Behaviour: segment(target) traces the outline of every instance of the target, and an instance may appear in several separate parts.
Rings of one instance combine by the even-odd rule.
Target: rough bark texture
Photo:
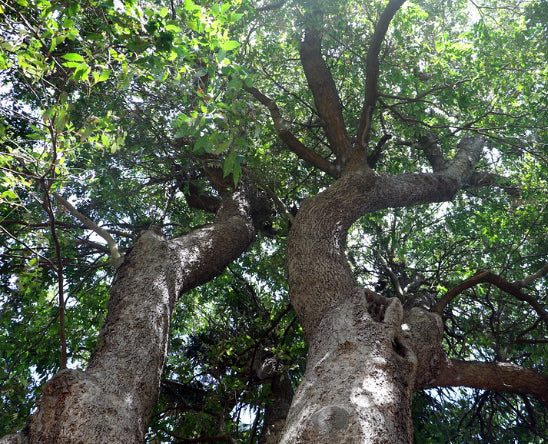
[[[461,141],[457,155],[448,168],[438,173],[426,174],[379,175],[366,167],[343,176],[325,191],[304,201],[295,219],[290,235],[288,251],[289,282],[293,305],[300,317],[306,336],[310,340],[325,311],[338,301],[351,293],[354,285],[350,268],[344,252],[347,232],[351,225],[363,214],[391,207],[402,207],[451,200],[467,181],[479,159],[483,145],[483,139],[466,137]]]
[[[358,288],[325,315],[317,329],[317,334],[310,347],[305,376],[297,393],[287,420],[288,425],[281,443],[340,443],[344,442],[393,443],[407,443],[412,440],[411,397],[413,386],[408,381],[413,381],[417,366],[417,359],[412,350],[402,341],[400,325],[403,319],[403,309],[398,299],[390,300],[380,321],[375,321],[369,312],[366,295]]]
[[[214,224],[183,237],[169,240],[153,229],[143,233],[119,269],[112,288],[106,322],[101,331],[97,349],[92,356],[86,371],[68,369],[57,374],[44,386],[41,404],[30,425],[29,443],[134,443],[143,442],[152,410],[156,402],[167,345],[171,315],[180,294],[214,277],[230,262],[245,250],[254,237],[255,229],[251,215],[260,197],[254,192],[243,188],[223,200]]]
[[[344,252],[347,230],[364,213],[388,208],[451,200],[472,174],[481,153],[483,142],[480,138],[464,138],[455,157],[444,170],[432,174],[378,175],[364,165],[361,169],[352,168],[325,191],[303,202],[292,227],[288,249],[288,266],[291,301],[301,320],[309,348],[306,373],[292,404],[281,443],[330,443],[334,442],[363,443],[412,443],[411,396],[413,390],[434,380],[445,357],[441,345],[443,325],[439,315],[415,308],[404,313],[400,300],[390,300],[366,290],[355,288],[351,271]]]

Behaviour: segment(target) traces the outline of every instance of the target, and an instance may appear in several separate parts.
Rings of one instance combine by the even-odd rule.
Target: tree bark
[[[515,364],[498,362],[467,362],[447,359],[442,362],[440,370],[435,379],[429,382],[425,387],[446,386],[464,386],[474,388],[527,395],[532,395],[548,406],[548,377],[531,369],[525,368]]]
[[[268,205],[255,205],[263,198],[254,191],[241,185],[237,191],[224,199],[213,224],[182,237],[168,240],[157,230],[148,230],[142,234],[118,270],[111,292],[106,322],[101,331],[97,347],[85,371],[69,369],[61,371],[45,384],[39,409],[31,420],[28,439],[32,443],[137,443],[143,441],[158,394],[161,374],[166,353],[171,315],[180,294],[215,277],[231,261],[238,257],[254,239],[255,229],[251,215],[258,206],[267,209]]]
[[[361,291],[357,290],[326,314],[318,326],[316,338],[311,342],[305,375],[293,402],[288,418],[282,444],[297,443],[326,443],[344,442],[367,443],[408,443],[412,441],[411,398],[414,377],[417,367],[416,355],[401,340],[399,332],[403,314],[401,303],[396,299],[391,300],[380,322],[373,320],[367,309],[367,301]]]
[[[292,227],[288,247],[288,268],[291,301],[302,323],[309,350],[306,372],[292,404],[281,443],[412,443],[411,394],[415,388],[426,384],[435,378],[445,357],[442,348],[443,324],[439,315],[415,308],[405,313],[399,299],[387,299],[370,291],[356,288],[345,254],[347,230],[362,214],[385,208],[406,206],[451,200],[466,183],[479,159],[483,143],[482,139],[465,137],[460,143],[458,153],[443,171],[430,174],[378,175],[366,166],[348,171],[329,188],[303,202]]]

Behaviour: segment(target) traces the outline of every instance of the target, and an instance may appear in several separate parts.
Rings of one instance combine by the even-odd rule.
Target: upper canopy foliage
[[[58,369],[66,351],[69,366],[85,366],[102,321],[112,274],[107,239],[87,222],[101,226],[123,252],[151,224],[162,225],[166,234],[176,237],[212,220],[219,194],[246,176],[272,197],[277,211],[254,246],[216,280],[182,297],[174,322],[165,379],[184,384],[184,397],[166,383],[149,436],[162,440],[217,435],[221,430],[245,443],[256,439],[261,422],[245,426],[246,411],[262,412],[269,394],[249,370],[256,353],[269,353],[281,360],[295,384],[303,371],[304,347],[297,322],[288,305],[283,259],[288,226],[302,199],[319,191],[337,178],[335,136],[323,118],[302,68],[301,40],[308,34],[321,40],[321,51],[336,87],[340,112],[350,144],[359,144],[370,75],[367,70],[368,50],[386,2],[287,1],[257,4],[249,1],[98,1],[0,0],[0,138],[0,344],[0,434],[22,427],[37,397],[40,384]],[[367,161],[377,172],[394,174],[432,170],[432,155],[423,141],[435,139],[443,156],[453,157],[457,140],[468,132],[485,136],[486,144],[478,184],[495,184],[488,188],[470,188],[448,204],[368,213],[349,233],[348,256],[358,282],[376,287],[383,295],[431,301],[481,269],[489,269],[512,283],[536,272],[548,261],[547,211],[548,166],[547,31],[548,3],[534,0],[430,1],[406,1],[390,25],[378,54],[379,75],[368,137]],[[445,310],[447,351],[452,358],[516,363],[546,373],[547,326],[531,306],[488,284],[469,288]],[[538,442],[546,438],[546,412],[535,400],[499,394],[452,390],[419,394],[416,404],[417,442]],[[546,302],[545,276],[525,289],[540,302]],[[54,195],[64,196],[78,211],[72,210]]]

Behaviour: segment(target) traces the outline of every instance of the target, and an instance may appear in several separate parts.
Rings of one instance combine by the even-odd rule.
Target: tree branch
[[[470,178],[467,185],[463,188],[469,188],[491,186],[500,188],[512,197],[520,197],[521,193],[521,189],[508,178],[498,174],[483,171],[481,172],[475,172]]]
[[[268,108],[276,131],[281,140],[287,145],[290,150],[303,160],[316,167],[335,178],[340,175],[339,170],[336,166],[313,151],[308,148],[293,135],[286,125],[286,123],[282,116],[279,108],[274,100],[264,94],[256,88],[247,86],[244,83],[243,88],[253,96],[258,101]]]
[[[212,213],[216,212],[220,206],[221,200],[218,198],[209,194],[201,192],[198,186],[191,182],[188,182],[188,192],[182,183],[179,187],[185,196],[187,203],[190,207]]]
[[[281,8],[287,2],[284,0],[280,1],[267,4],[263,6],[256,7],[255,10],[257,12],[262,12],[269,11]]]
[[[437,138],[433,134],[429,133],[427,135],[423,136],[419,139],[419,149],[423,151],[432,167],[434,172],[442,171],[447,168],[448,162],[441,151]]]
[[[448,387],[463,386],[492,391],[514,393],[533,396],[543,403],[548,405],[548,376],[515,364],[496,362],[492,363],[459,361],[446,359],[442,364],[440,372],[434,380],[429,383],[427,387]]]
[[[348,229],[363,214],[384,209],[448,201],[452,199],[467,181],[480,157],[484,143],[481,137],[463,137],[459,145],[458,153],[445,170],[438,173],[379,174],[369,169],[347,171],[334,183],[320,193],[303,201],[290,232],[287,264],[292,303],[301,320],[306,337],[311,339],[324,314],[334,303],[352,292],[354,287],[354,279],[344,250]],[[327,275],[331,281],[329,287],[324,285]]]
[[[382,156],[382,150],[384,145],[392,138],[392,134],[384,134],[377,143],[375,147],[367,157],[367,163],[371,168],[375,168]]]
[[[58,314],[59,318],[59,331],[60,353],[60,369],[67,369],[67,347],[65,321],[65,307],[64,284],[63,257],[62,259],[61,248],[56,228],[55,220],[55,216],[51,200],[51,196],[49,190],[44,186],[44,197],[42,206],[46,213],[47,213],[50,224],[50,232],[54,247],[56,260],[57,264],[56,269],[58,289],[58,298],[59,310]]]
[[[119,254],[118,246],[112,237],[109,232],[100,227],[94,222],[81,213],[69,202],[57,192],[53,192],[52,194],[70,213],[87,227],[103,238],[107,243],[110,250],[112,264],[117,268],[123,261],[123,255]]]
[[[344,163],[348,154],[350,147],[350,142],[342,113],[342,104],[334,81],[331,73],[321,53],[321,37],[319,31],[310,27],[306,27],[305,36],[300,48],[300,58],[318,113],[324,124],[326,135],[329,143],[339,162]]]
[[[513,296],[518,300],[526,302],[537,312],[544,322],[548,325],[548,313],[542,305],[533,297],[522,292],[519,284],[510,282],[495,274],[489,271],[482,271],[453,287],[440,299],[432,309],[432,312],[440,314],[449,303],[464,291],[480,283],[490,283],[496,286],[503,291]]]
[[[469,178],[463,188],[469,188],[491,186],[498,186],[511,196],[516,197],[520,196],[520,189],[507,178],[498,174],[486,172],[474,172]],[[438,143],[438,139],[430,132],[419,138],[419,149],[423,151],[433,169],[434,173],[442,171],[448,167],[449,162],[444,156]]]
[[[372,121],[372,115],[375,108],[378,95],[379,55],[382,43],[384,39],[390,23],[396,13],[406,0],[390,0],[380,17],[372,37],[370,43],[366,58],[366,86],[364,102],[358,130],[357,148],[365,154],[369,140]]]
[[[514,282],[514,285],[516,285],[520,287],[525,287],[529,285],[535,280],[543,276],[548,273],[548,261],[545,265],[534,273],[530,275],[519,281]]]

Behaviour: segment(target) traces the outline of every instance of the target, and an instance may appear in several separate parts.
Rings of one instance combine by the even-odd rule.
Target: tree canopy
[[[449,359],[522,367],[546,375],[548,328],[546,289],[548,270],[548,65],[548,2],[532,0],[356,1],[302,0],[271,2],[188,0],[87,0],[83,2],[36,0],[0,0],[0,139],[0,436],[23,428],[40,397],[42,383],[63,367],[85,367],[97,343],[116,269],[143,231],[155,226],[171,239],[213,223],[224,192],[250,182],[271,201],[253,244],[213,280],[182,294],[172,318],[168,351],[158,400],[147,435],[149,442],[257,442],[270,407],[287,399],[287,389],[272,374],[283,374],[295,389],[303,375],[307,350],[301,325],[289,300],[285,260],[288,234],[303,200],[326,189],[341,177],[344,143],[365,147],[364,156],[347,162],[365,162],[381,176],[443,171],[458,152],[458,140],[482,136],[482,155],[467,187],[448,202],[373,211],[362,216],[348,231],[346,253],[356,282],[409,307],[420,304],[442,315],[445,325],[444,346]],[[471,377],[460,388],[442,381],[413,395],[413,414],[416,442],[541,442],[548,439],[548,398],[528,391],[507,393]]]

